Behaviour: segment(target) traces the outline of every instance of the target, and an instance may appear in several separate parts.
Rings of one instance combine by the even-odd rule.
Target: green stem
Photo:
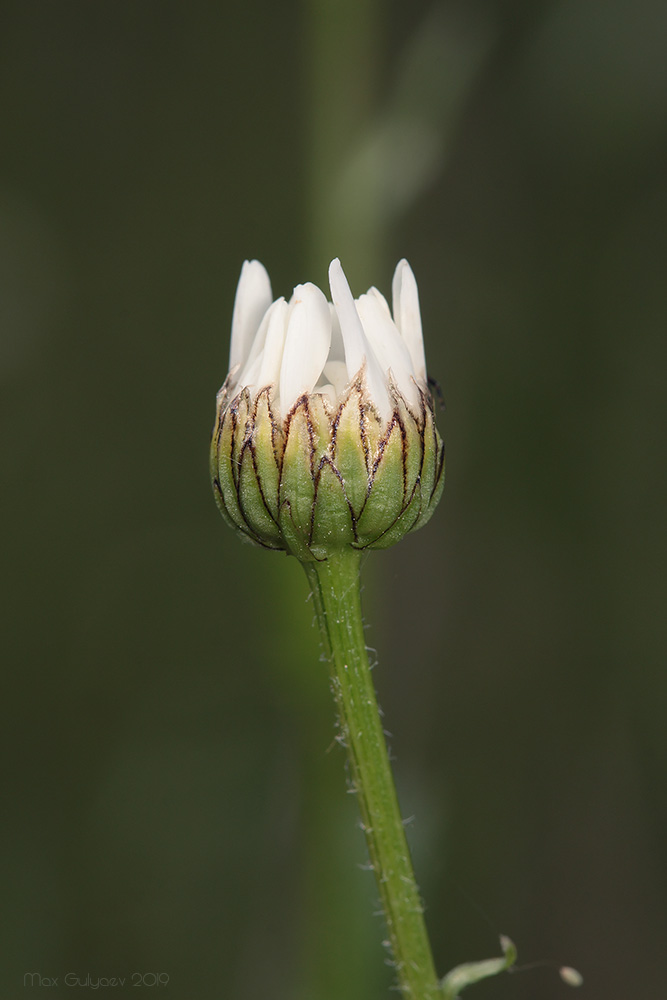
[[[382,901],[399,984],[406,1000],[429,1000],[438,996],[439,989],[430,946],[399,807],[366,650],[361,611],[359,579],[360,554],[352,549],[338,551],[322,562],[304,563],[326,652],[331,662],[332,685],[340,715],[341,736],[347,747],[371,863],[375,874]]]

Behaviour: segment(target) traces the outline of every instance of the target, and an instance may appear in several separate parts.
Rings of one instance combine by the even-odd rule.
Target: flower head
[[[331,547],[386,547],[429,518],[439,498],[443,482],[444,450],[434,422],[431,396],[427,381],[417,286],[408,261],[400,261],[393,276],[393,316],[383,295],[374,287],[355,301],[338,259],[329,266],[332,303],[315,284],[297,285],[289,302],[282,297],[273,302],[269,276],[259,261],[244,262],[233,311],[229,374],[217,398],[217,415],[212,444],[211,469],[216,498],[223,516],[247,537],[270,548],[285,549],[303,559],[324,559]]]

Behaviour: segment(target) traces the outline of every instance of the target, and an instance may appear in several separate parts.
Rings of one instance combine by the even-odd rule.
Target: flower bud
[[[329,273],[333,305],[314,284],[297,285],[289,302],[282,298],[273,301],[268,273],[258,261],[244,262],[234,304],[229,374],[217,397],[217,412],[211,448],[211,474],[216,500],[224,519],[246,537],[268,548],[286,550],[304,561],[325,559],[332,550],[348,546],[358,549],[387,547],[429,519],[443,490],[444,448],[434,422],[433,403],[427,382],[417,285],[407,261],[399,262],[393,279],[393,316],[383,296],[374,287],[355,301],[338,260],[332,261]]]

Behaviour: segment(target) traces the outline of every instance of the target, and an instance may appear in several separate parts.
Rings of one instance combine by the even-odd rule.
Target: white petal
[[[345,359],[349,379],[353,378],[363,363],[366,355],[366,341],[361,321],[357,313],[353,296],[339,260],[336,258],[331,262],[329,270],[329,278],[333,304],[336,310],[338,317],[345,350]]]
[[[391,371],[396,384],[407,400],[415,406],[419,408],[420,400],[419,392],[412,378],[413,370],[412,362],[409,352],[389,314],[375,295],[370,293],[361,296],[357,302],[357,308],[368,340],[383,372],[387,373]]]
[[[324,384],[324,385],[317,387],[317,392],[326,397],[330,404],[334,407],[337,405],[337,394],[334,386],[329,383]]]
[[[416,280],[407,260],[403,259],[399,263],[396,268],[392,284],[393,310],[394,320],[409,351],[412,361],[414,373],[417,378],[425,382],[427,378],[418,292]]]
[[[260,389],[268,385],[277,386],[279,379],[287,328],[288,305],[282,296],[273,305],[267,314],[269,321],[258,380],[258,385]]]
[[[342,396],[348,383],[348,378],[346,366],[343,361],[330,360],[324,365],[323,375],[334,388],[337,397]]]
[[[372,286],[368,291],[368,295],[374,297],[383,308],[389,317],[391,318],[391,312],[388,304],[385,298],[382,294],[376,287]]]
[[[259,327],[253,339],[241,369],[235,378],[236,382],[240,385],[247,386],[253,384],[248,373],[253,372],[253,380],[257,377],[261,363],[260,358],[264,351],[265,344],[270,321],[273,310],[276,303],[273,303],[265,313],[261,320]]]
[[[345,354],[345,349],[341,330],[337,312],[333,304],[329,303],[332,326],[332,335],[329,356],[329,360],[334,361],[342,361],[344,364]]]
[[[312,283],[296,286],[291,306],[280,372],[280,412],[284,418],[298,398],[305,393],[310,393],[317,382],[327,359],[331,338],[331,325],[328,302],[319,288]]]
[[[245,365],[241,376],[236,383],[236,389],[238,392],[242,388],[249,388],[252,392],[257,388],[261,362],[261,357],[257,356]]]
[[[277,382],[285,335],[287,305],[283,296],[269,307],[262,320],[258,331],[252,343],[248,357],[236,381],[239,386],[257,389]],[[277,361],[274,359],[277,352]]]
[[[365,362],[368,390],[383,419],[387,419],[392,410],[384,376],[369,345],[348,283],[339,260],[335,258],[330,264],[329,275],[332,298],[338,317],[345,348],[345,360],[349,380],[353,379]]]
[[[244,261],[237,289],[233,311],[230,356],[230,371],[238,365],[243,365],[248,357],[252,343],[264,315],[272,302],[272,294],[269,276],[263,265],[258,260]]]

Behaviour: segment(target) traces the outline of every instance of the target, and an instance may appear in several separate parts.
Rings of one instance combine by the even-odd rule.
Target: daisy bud
[[[211,448],[211,474],[216,500],[223,517],[244,536],[265,547],[286,550],[304,561],[325,559],[332,550],[350,546],[356,549],[387,547],[430,519],[443,487],[444,448],[434,422],[433,405],[427,382],[417,285],[407,260],[399,262],[393,280],[393,314],[383,296],[374,287],[355,301],[338,259],[330,265],[331,304],[315,284],[297,285],[290,300],[273,300],[268,273],[258,261],[244,262],[233,311],[229,374],[217,397],[217,412]]]

